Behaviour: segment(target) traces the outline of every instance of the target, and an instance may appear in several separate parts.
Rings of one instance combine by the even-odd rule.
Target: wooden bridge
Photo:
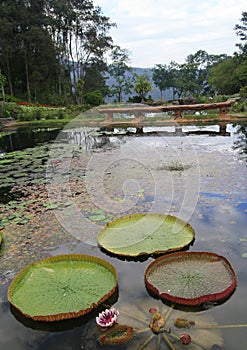
[[[214,109],[219,109],[218,117],[223,118],[227,116],[228,109],[236,102],[236,99],[230,99],[225,102],[214,103],[206,104],[201,104],[179,105],[172,105],[150,106],[131,107],[109,108],[104,108],[97,110],[101,113],[107,113],[107,122],[112,122],[114,114],[123,114],[123,113],[127,114],[134,115],[136,121],[141,121],[145,114],[150,113],[159,113],[171,111],[174,112],[174,119],[182,118],[182,111],[198,111]]]

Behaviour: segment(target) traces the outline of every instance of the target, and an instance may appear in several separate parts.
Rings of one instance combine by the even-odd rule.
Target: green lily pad
[[[77,255],[61,255],[52,257],[38,261],[24,268],[15,278],[12,282],[8,290],[8,299],[12,306],[24,315],[29,318],[40,321],[55,321],[79,317],[88,313],[101,304],[116,292],[117,286],[117,273],[114,267],[105,260],[90,255],[75,254]]]
[[[157,214],[135,214],[133,215],[117,219],[109,223],[99,232],[98,239],[98,244],[107,251],[116,255],[134,257],[145,255],[164,253],[181,249],[189,245],[194,240],[194,230],[190,225],[179,219],[173,216]]]
[[[153,294],[157,295],[162,299],[175,303],[185,305],[199,305],[208,302],[217,302],[227,298],[232,294],[236,287],[237,283],[237,279],[236,274],[227,259],[214,253],[204,252],[177,252],[159,258],[152,262],[147,268],[145,272],[145,283],[147,287]]]

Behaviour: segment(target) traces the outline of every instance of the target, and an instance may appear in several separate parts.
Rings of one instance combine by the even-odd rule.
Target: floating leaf
[[[42,205],[48,209],[56,209],[60,207],[61,205],[59,203],[55,203],[47,202],[49,203],[45,203]]]
[[[105,215],[91,215],[93,216],[89,216],[87,217],[93,221],[103,221],[107,218],[106,217]]]
[[[12,282],[8,291],[8,300],[16,309],[27,317],[34,320],[45,321],[56,321],[64,319],[75,318],[87,314],[115,293],[117,286],[117,273],[114,267],[105,260],[93,256],[78,254],[76,255],[60,255],[38,261],[28,266],[21,271]]]
[[[218,301],[225,299],[236,289],[237,279],[235,272],[226,258],[213,253],[203,252],[181,252],[167,255],[159,258],[152,262],[147,268],[145,272],[145,282],[148,289],[153,293],[161,298],[175,303],[187,305],[199,305],[205,302]]]
[[[6,226],[10,225],[10,221],[6,218],[1,220],[0,221],[1,226],[5,227]]]
[[[114,220],[106,225],[100,232],[98,236],[98,241],[99,245],[109,252],[118,255],[134,257],[144,255],[155,254],[178,250],[190,244],[194,238],[194,229],[188,224],[175,217],[169,215],[153,214],[133,214],[135,215],[128,216]]]
[[[127,325],[122,325],[116,324],[98,338],[101,345],[118,345],[123,344],[127,342],[131,339],[133,332],[133,328]]]

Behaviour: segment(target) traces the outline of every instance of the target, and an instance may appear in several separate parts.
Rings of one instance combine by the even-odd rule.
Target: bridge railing
[[[182,118],[183,111],[200,111],[214,109],[219,109],[218,117],[221,118],[227,116],[228,110],[236,101],[236,99],[230,99],[224,102],[204,104],[177,105],[168,105],[154,106],[156,107],[150,106],[131,107],[109,108],[104,108],[97,110],[101,113],[107,113],[107,121],[112,122],[114,114],[129,114],[134,115],[136,120],[141,120],[146,113],[158,113],[171,111],[174,112],[174,119]]]

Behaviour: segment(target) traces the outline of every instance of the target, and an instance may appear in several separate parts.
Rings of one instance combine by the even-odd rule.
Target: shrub
[[[240,96],[241,98],[245,98],[246,100],[247,96],[247,86],[243,86],[245,87],[241,87],[240,92]]]
[[[97,90],[95,91],[86,93],[84,96],[84,99],[85,103],[91,106],[98,106],[102,104],[103,104],[103,96],[101,92]]]

